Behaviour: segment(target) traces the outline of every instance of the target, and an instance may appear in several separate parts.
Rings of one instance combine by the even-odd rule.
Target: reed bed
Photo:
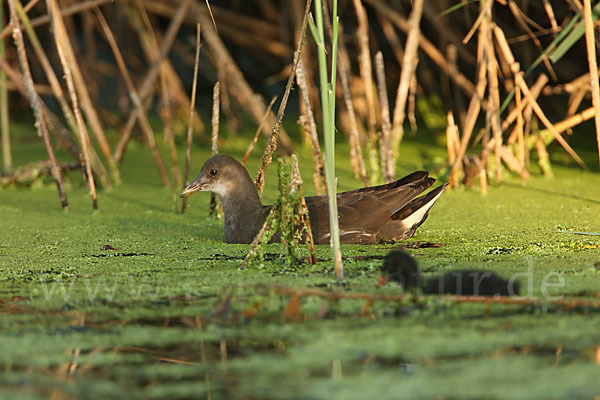
[[[184,143],[210,146],[211,140],[204,132],[204,120],[210,119],[209,101],[194,98],[210,99],[214,83],[218,81],[222,115],[231,131],[240,127],[240,115],[247,115],[257,128],[257,136],[249,139],[249,153],[257,144],[260,131],[268,141],[256,182],[260,191],[265,167],[275,152],[283,156],[294,152],[294,145],[281,122],[290,96],[297,96],[299,110],[287,110],[287,114],[300,115],[299,124],[313,152],[315,187],[318,193],[326,192],[325,169],[318,126],[323,117],[319,95],[318,47],[306,32],[306,16],[312,21],[314,13],[306,14],[306,0],[275,1],[265,0],[248,5],[195,0],[33,1],[0,1],[0,127],[4,173],[11,175],[28,170],[12,164],[10,121],[33,114],[46,148],[63,207],[67,202],[61,182],[60,165],[72,161],[56,159],[55,148],[65,148],[80,164],[95,205],[97,185],[101,188],[120,182],[119,166],[131,140],[143,139],[156,163],[159,181],[178,190],[189,180],[189,171],[181,172],[176,152]],[[339,90],[334,91],[338,107],[336,129],[349,140],[353,171],[367,185],[394,180],[406,129],[427,124],[427,113],[436,113],[447,122],[445,128],[434,127],[433,135],[445,137],[448,153],[447,162],[434,172],[455,187],[478,186],[484,194],[489,185],[501,185],[507,173],[517,175],[524,184],[533,173],[552,174],[552,153],[563,151],[582,168],[588,168],[571,143],[595,143],[600,158],[600,95],[595,34],[600,5],[562,0],[522,3],[510,0],[463,2],[446,0],[424,5],[422,1],[349,0],[340,2],[338,52],[334,62]],[[197,65],[197,92],[191,90],[194,65],[194,34],[198,25],[204,46]],[[326,34],[331,41],[330,2],[322,2]],[[157,144],[154,120],[162,121],[166,151]],[[280,98],[277,116],[273,112],[264,98]],[[119,140],[107,139],[105,126],[119,131]]]

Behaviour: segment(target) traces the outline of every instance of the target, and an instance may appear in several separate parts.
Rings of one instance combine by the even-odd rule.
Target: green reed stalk
[[[333,0],[331,62],[331,80],[328,80],[328,73],[322,7],[321,0],[314,0],[316,22],[309,20],[310,29],[318,48],[318,56],[320,84],[325,150],[325,175],[329,200],[330,227],[333,256],[336,276],[340,281],[344,277],[340,245],[337,202],[336,193],[335,160],[335,98],[338,33],[337,0]]]

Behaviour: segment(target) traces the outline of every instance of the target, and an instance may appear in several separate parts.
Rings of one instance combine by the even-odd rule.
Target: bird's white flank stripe
[[[403,225],[408,229],[412,228],[416,224],[420,223],[423,219],[425,215],[428,211],[434,204],[444,191],[443,190],[427,203],[421,207],[412,214],[403,220]]]

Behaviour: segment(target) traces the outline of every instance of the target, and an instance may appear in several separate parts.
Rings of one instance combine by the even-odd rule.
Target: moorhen
[[[421,197],[416,197],[433,185],[435,179],[428,177],[428,172],[418,171],[394,182],[378,186],[363,188],[337,194],[340,234],[341,243],[370,244],[395,241],[411,237],[426,218],[429,210],[442,193],[447,184],[441,185]],[[224,155],[215,155],[206,161],[197,178],[187,186],[179,197],[185,197],[198,191],[211,191],[220,196],[225,219],[225,240],[229,243],[251,243],[261,228],[272,207],[262,205],[253,182],[243,165],[230,156]],[[315,244],[328,244],[330,240],[330,232],[328,202],[328,196],[314,196],[305,198],[309,213],[310,222]],[[279,238],[276,234],[275,241]]]
[[[402,285],[405,291],[409,291],[420,288],[424,294],[446,294],[480,296],[518,296],[520,290],[518,282],[511,280],[506,280],[491,271],[481,270],[458,270],[434,277],[424,283],[418,266],[414,258],[409,254],[400,250],[396,250],[387,255],[382,266],[382,273],[379,279],[378,286],[382,286],[389,281],[395,281]]]

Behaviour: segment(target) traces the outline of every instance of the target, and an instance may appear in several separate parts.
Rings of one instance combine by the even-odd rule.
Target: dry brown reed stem
[[[487,171],[488,161],[488,153],[485,147],[479,159],[480,163],[479,172],[479,180],[481,192],[484,195],[486,195],[488,190],[488,175]]]
[[[164,141],[168,144],[171,161],[171,169],[174,179],[174,184],[173,188],[175,192],[180,189],[183,183],[182,180],[181,171],[178,163],[177,150],[174,138],[173,127],[173,118],[167,80],[163,73],[160,74],[161,96],[162,104],[161,113],[164,125],[164,132],[163,130]]]
[[[317,128],[310,100],[310,93],[302,60],[300,60],[298,64],[297,73],[297,83],[300,90],[301,97],[304,104],[304,113],[301,117],[301,122],[306,136],[311,145],[312,151],[314,170],[313,175],[313,179],[315,187],[315,191],[317,195],[321,195],[326,187],[324,176],[324,166],[317,132]]]
[[[412,133],[416,133],[417,129],[418,129],[417,125],[416,114],[416,96],[418,88],[417,75],[414,73],[410,81],[408,97],[407,104],[407,118],[408,118]]]
[[[11,21],[9,20],[7,25],[4,28],[3,24],[3,20],[0,24],[0,40],[2,40],[6,38],[9,34],[12,28]],[[25,11],[23,12],[27,13],[41,0],[32,0],[28,2],[24,8],[20,4],[20,3],[16,6],[18,7],[20,6]],[[0,10],[0,15],[2,15],[4,10]],[[1,4],[4,1],[0,1]]]
[[[55,135],[62,147],[75,157],[78,158],[80,153],[76,143],[73,140],[56,115],[52,113],[43,101],[38,94],[38,102],[42,113],[45,118],[46,122],[53,129],[49,131]],[[4,71],[17,90],[25,97],[29,98],[28,88],[26,86],[24,76],[11,68],[2,57],[0,60],[0,69]]]
[[[9,173],[4,173],[0,175],[0,187],[6,187],[13,184],[22,185],[26,183],[32,183],[40,178],[51,174],[52,167],[49,160],[43,160],[21,167],[17,167]],[[81,169],[81,165],[80,162],[74,162],[70,163],[66,163],[58,164],[62,174],[66,171]]]
[[[519,91],[521,95],[521,104],[527,104],[523,108],[523,133],[525,144],[525,164],[528,164],[529,153],[527,143],[532,124],[532,116],[533,114],[532,107],[529,103],[527,98],[523,99],[522,94],[519,87]],[[541,74],[538,79],[530,89],[530,93],[535,100],[537,98],[548,81],[547,75]],[[518,139],[517,125],[515,126],[507,141],[508,144],[514,144]]]
[[[300,61],[305,38],[306,28],[312,0],[306,0],[306,5],[302,24],[301,33],[297,43],[297,48],[295,52],[292,67],[277,115],[276,119],[271,130],[271,133],[261,160],[261,162],[254,182],[260,198],[264,189],[265,179],[264,181],[266,167],[271,163],[273,154],[277,147],[278,138],[284,113],[292,87],[298,65]]]
[[[220,82],[217,81],[213,88],[213,102],[211,124],[212,131],[211,134],[211,154],[214,155],[218,154],[219,123],[220,117]],[[211,192],[210,204],[209,209],[209,215],[215,215],[217,211],[217,207],[216,194],[213,192]]]
[[[280,31],[280,27],[275,23],[262,19],[234,12],[222,7],[211,5],[210,8],[215,17],[216,20],[220,20],[226,22],[228,26],[230,26],[245,30],[248,32],[268,38],[272,40],[279,40],[281,32]]]
[[[529,178],[529,173],[515,156],[511,150],[506,146],[502,145],[499,152],[500,157],[510,169],[520,175],[522,183]]]
[[[383,173],[383,178],[385,182],[390,182],[394,180],[395,171],[394,164],[394,157],[392,135],[392,125],[390,119],[390,114],[383,55],[379,50],[375,57],[375,66],[377,82],[377,87],[379,95],[379,100],[381,111],[381,124],[380,153],[381,168]]]
[[[8,0],[10,12],[10,17],[13,29],[13,36],[17,49],[17,53],[24,79],[24,83],[36,121],[36,127],[39,134],[43,139],[51,165],[52,174],[56,182],[61,205],[63,209],[69,209],[68,201],[63,186],[60,168],[57,161],[52,148],[46,123],[43,115],[42,108],[39,97],[35,90],[33,79],[30,70],[19,20],[16,11],[15,0]]]
[[[241,127],[241,120],[238,114],[237,110],[232,110],[232,99],[230,94],[228,90],[227,91],[228,86],[229,78],[222,70],[216,70],[217,79],[223,87],[221,94],[221,106],[223,113],[226,117],[229,130],[235,132],[239,131]],[[259,94],[255,94],[257,102],[261,102],[262,98]]]
[[[590,75],[589,71],[566,83],[553,86],[549,86],[545,88],[543,94],[549,96],[559,94],[567,93],[572,94],[577,92],[583,87],[589,87],[590,82]]]
[[[583,100],[587,94],[590,88],[589,81],[588,83],[580,86],[578,90],[570,94],[568,102],[568,106],[566,115],[570,116],[576,113]]]
[[[490,123],[493,136],[495,140],[495,149],[494,149],[496,169],[496,178],[498,186],[502,184],[501,152],[502,146],[502,131],[500,125],[500,99],[498,79],[498,67],[494,49],[492,32],[494,25],[492,21],[492,6],[495,0],[487,0],[484,5],[483,13],[484,17],[480,25],[480,30],[484,43],[485,60],[486,64],[488,81],[488,111],[491,115]]]
[[[454,110],[458,113],[458,120],[461,125],[464,125],[466,114],[466,107],[463,95],[458,89],[455,84],[451,82],[454,105],[453,106]],[[446,48],[446,55],[449,63],[456,69],[458,68],[458,51],[456,46],[450,43]]]
[[[212,128],[211,139],[211,151],[212,155],[218,154],[218,144],[219,130],[219,126],[220,112],[219,114],[220,106],[220,83],[216,82],[213,88],[213,102],[211,124]]]
[[[365,165],[361,143],[361,138],[359,132],[358,123],[352,99],[352,94],[349,85],[349,81],[350,59],[347,52],[343,35],[343,29],[339,24],[338,57],[337,69],[342,89],[342,93],[346,110],[348,117],[347,119],[340,118],[343,124],[348,126],[348,138],[350,146],[350,152],[351,164],[356,178],[361,178],[365,186],[370,186]],[[328,21],[330,17],[326,17],[323,21]],[[326,2],[322,2],[323,6],[326,7]]]
[[[510,66],[503,56],[501,51],[497,52],[498,68],[499,72],[498,72],[501,77],[501,83],[503,84],[505,93],[511,93],[515,88],[514,80],[509,78],[512,74],[510,70]],[[512,103],[511,106],[512,109]]]
[[[516,124],[515,128],[517,132],[518,161],[521,168],[524,169],[525,165],[525,151],[524,130],[524,126],[522,108],[521,90],[517,85],[515,88],[515,103],[517,111],[517,115]],[[524,182],[522,179],[522,185]]]
[[[521,103],[520,107],[516,106],[516,107],[512,109],[508,116],[503,119],[501,127],[503,131],[507,130],[513,122],[515,122],[518,116],[518,113],[522,113],[525,120],[530,117],[532,112],[529,103],[529,98],[525,98]],[[537,80],[534,84],[530,89],[531,94],[533,99],[537,99],[542,91],[543,87],[548,83],[548,76],[544,74],[540,74]],[[515,66],[520,70],[520,65]],[[515,91],[518,86],[515,85]],[[515,81],[516,83],[516,76]]]
[[[52,17],[52,23],[54,31],[58,30],[64,32],[60,35],[64,38],[62,44],[64,53],[66,60],[70,67],[75,87],[81,107],[87,118],[88,122],[103,155],[106,160],[113,178],[117,183],[120,182],[120,175],[117,164],[114,159],[97,113],[92,101],[83,76],[77,61],[77,57],[73,49],[62,16],[58,10]]]
[[[340,121],[342,128],[347,134],[350,146],[351,165],[356,179],[361,179],[365,187],[366,186],[370,186],[370,182],[365,165],[359,130],[358,122],[353,108],[351,95],[348,87],[343,91],[345,108],[340,110]],[[339,79],[343,82],[344,82],[344,79]]]
[[[217,7],[211,6],[217,19],[221,24],[217,30],[219,34],[241,47],[252,50],[249,55],[258,59],[263,63],[270,64],[274,66],[278,65],[273,56],[279,58],[287,56],[291,51],[287,45],[281,41],[279,27],[272,23],[255,18],[237,14],[223,9],[217,12]],[[164,1],[149,1],[145,0],[144,4],[149,11],[167,18],[171,18],[173,14],[172,5]],[[195,22],[196,18],[194,15],[189,15],[186,19],[186,23]],[[268,57],[265,57],[265,53],[268,53]],[[222,79],[223,86],[226,86]],[[223,100],[226,92],[223,93]],[[214,26],[211,21],[211,26]]]
[[[73,131],[77,131],[77,124],[73,113],[64,95],[62,87],[46,54],[35,32],[25,11],[19,0],[15,2],[17,14],[19,15],[21,22],[43,70],[44,70],[47,79],[54,96],[58,101],[66,121]]]
[[[101,71],[96,68],[96,61],[100,58],[97,51],[96,26],[94,12],[83,12],[81,16],[82,21],[81,21],[83,33],[83,42],[86,46],[82,46],[82,50],[84,59],[83,64],[89,66],[85,71],[88,85],[92,94],[92,98],[97,102],[100,97],[99,88],[100,84],[99,80],[93,78]],[[103,113],[104,111],[101,107],[99,112]]]
[[[457,156],[459,145],[459,137],[458,128],[455,123],[454,117],[452,112],[448,111],[447,115],[447,119],[448,123],[446,130],[446,137],[447,145],[448,161],[450,166],[454,165]],[[458,187],[459,182],[457,176],[457,171],[452,168],[449,181],[450,185],[454,187]]]
[[[375,102],[374,89],[369,41],[369,32],[368,21],[365,8],[362,4],[361,0],[353,0],[355,10],[358,22],[357,33],[356,38],[358,42],[359,53],[358,57],[359,71],[362,80],[364,93],[367,107],[368,155],[368,160],[371,176],[375,177],[379,175],[379,167],[377,163],[377,153],[376,155],[377,143],[376,130],[377,118]]]
[[[379,14],[378,19],[380,26],[387,40],[392,49],[398,65],[402,66],[404,54],[403,46],[398,36],[394,27],[387,17],[386,19],[383,15]]]
[[[255,254],[260,242],[265,234],[270,223],[270,218],[273,212],[272,208],[261,228],[253,240],[249,247],[248,252],[243,261],[239,269],[243,269],[247,268],[249,263],[251,259]]]
[[[192,91],[190,98],[190,107],[189,116],[186,139],[186,156],[185,161],[184,184],[189,185],[189,172],[191,157],[191,153],[193,126],[192,120],[195,110],[196,94],[198,77],[199,61],[200,49],[202,45],[201,40],[201,26],[199,22],[197,25],[195,58]],[[187,202],[186,197],[183,197],[181,213],[184,213],[186,208]]]
[[[554,11],[549,1],[550,0],[543,0],[543,5],[549,20],[552,30],[555,36],[559,31],[559,27],[556,20]]]
[[[35,88],[38,95],[43,96],[52,96],[53,94],[52,90],[50,86],[45,84],[35,83]],[[8,92],[19,91],[19,88],[12,81],[8,80],[6,85],[7,91]],[[0,68],[0,75],[1,75],[3,71],[1,67]]]
[[[470,41],[472,37],[478,30],[484,18],[484,14],[483,9],[478,15],[478,17],[468,32],[466,36],[462,39],[462,44],[465,45]]]
[[[515,82],[522,92],[523,96],[528,99],[529,104],[540,120],[553,135],[555,138],[567,152],[582,168],[587,169],[586,165],[555,128],[548,118],[545,115],[543,111],[533,96],[523,78],[523,72],[519,70],[519,66],[516,62],[505,37],[504,33],[497,25],[494,29],[494,33],[499,47],[503,53],[507,61],[511,66],[511,70],[516,77]]]
[[[462,168],[462,160],[466,152],[467,147],[471,138],[473,130],[481,109],[483,98],[487,84],[487,69],[481,58],[483,55],[483,42],[480,38],[478,42],[478,55],[479,59],[477,64],[478,66],[478,80],[474,95],[471,98],[465,118],[460,146],[452,168],[453,173],[460,179]]]
[[[68,40],[67,33],[62,25],[56,21],[60,10],[56,0],[47,0],[48,10],[53,19],[54,33],[54,37],[67,86],[70,97],[82,151],[83,159],[83,166],[92,202],[93,209],[98,209],[97,197],[94,178],[91,165],[89,150],[91,145],[86,126],[79,108],[79,101],[76,92],[70,66],[65,53],[65,44]]]
[[[286,56],[291,52],[288,46],[280,41],[276,40],[270,40],[266,38],[261,34],[256,34],[243,29],[236,28],[230,25],[222,24],[218,32],[223,36],[228,38],[238,46],[254,50],[248,54],[260,58],[264,58],[267,52],[269,57],[281,58]],[[267,60],[263,60],[263,62],[270,62]]]
[[[160,33],[154,31],[144,4],[143,0],[137,0],[136,2],[140,15],[143,26],[139,23],[140,19],[137,15],[131,15],[128,20],[136,31],[140,39],[141,46],[150,62],[160,59],[160,47],[158,41],[160,38]],[[161,80],[168,80],[173,99],[177,107],[177,112],[182,115],[186,115],[189,110],[189,100],[181,80],[169,58],[166,57],[162,59],[159,76]],[[195,112],[193,122],[199,128],[199,132],[203,133],[204,127],[201,120]]]
[[[592,118],[597,114],[595,109],[596,108],[592,106],[580,112],[554,124],[554,128],[555,128],[557,132],[561,133],[579,124]],[[539,132],[541,137],[544,135],[545,130]]]
[[[160,46],[159,57],[155,60],[146,74],[138,91],[139,97],[144,104],[153,91],[155,82],[159,75],[161,65],[163,60],[165,59],[171,48],[188,9],[193,0],[183,0],[172,19],[171,20]],[[116,162],[120,163],[132,134],[133,129],[137,120],[138,112],[136,107],[130,113],[124,129],[123,129],[119,143],[115,151],[114,158]]]
[[[66,99],[59,81],[38,38],[22,5],[18,0],[15,4],[17,13],[29,38],[31,44],[50,84],[51,93],[58,101],[64,116],[73,132],[78,132],[79,129],[72,110]],[[100,158],[92,146],[88,144],[87,151],[89,154],[89,160],[93,169],[96,173],[102,186],[110,186],[110,179]],[[79,158],[81,156],[80,151],[76,150]],[[87,167],[87,162],[82,164]],[[86,137],[87,135],[87,127],[86,129]]]
[[[89,0],[82,2],[77,2],[61,10],[62,17],[67,17],[92,9],[93,7],[102,5],[108,3],[113,3],[115,0]],[[33,27],[38,27],[50,23],[50,15],[42,15],[42,16],[32,19],[31,23]],[[39,2],[39,0],[31,0],[24,8],[26,13],[28,11]],[[0,34],[0,39],[8,36],[10,32],[11,26],[9,24]]]
[[[538,156],[538,164],[542,171],[543,175],[552,176],[552,172],[550,163],[549,159],[549,155],[546,149],[546,146],[541,138],[537,137],[535,141],[535,145]]]
[[[202,7],[195,3],[193,9],[202,25],[204,39],[212,53],[214,60],[216,60],[216,67],[221,73],[228,77],[230,85],[224,85],[224,91],[228,89],[231,93],[253,118],[258,125],[267,109],[264,101],[257,101],[258,99],[239,68],[235,63],[232,57],[217,33],[215,31],[211,21]],[[278,133],[279,147],[280,152],[284,154],[290,154],[292,150],[292,142],[285,130],[281,129]],[[275,125],[277,123],[273,115],[269,114],[268,124]],[[263,132],[267,137],[271,138],[271,133],[266,126]]]
[[[258,126],[256,130],[252,140],[249,145],[246,151],[242,160],[242,165],[246,165],[247,161],[257,142],[260,134],[262,132],[263,126],[266,123],[267,119],[271,112],[272,107],[276,100],[278,96],[273,96],[268,106],[261,122]]]
[[[309,211],[305,199],[302,186],[303,182],[300,173],[299,166],[296,154],[292,154],[291,157],[293,167],[291,181],[292,188],[298,188],[300,199],[300,207],[299,211],[302,223],[306,230],[306,241],[310,255],[310,261],[312,265],[317,265],[317,260],[315,252],[313,235],[309,217]]]
[[[577,11],[579,11],[583,10],[583,6],[581,2],[578,0],[573,0],[572,2],[575,6]],[[571,4],[570,5],[571,7]]]
[[[428,57],[447,75],[464,91],[467,96],[472,96],[475,92],[475,85],[450,63],[446,60],[444,56],[433,43],[426,39],[423,35],[419,35],[419,46]],[[406,33],[410,30],[410,25],[407,19],[402,16],[385,2],[381,0],[364,0],[371,5],[382,15],[389,20],[400,29]]]
[[[416,71],[418,60],[419,37],[421,36],[420,23],[423,12],[423,6],[424,0],[414,0],[412,3],[412,10],[408,21],[410,27],[408,31],[407,38],[403,60],[401,74],[396,96],[396,103],[394,108],[392,138],[393,154],[397,156],[398,152],[398,148],[403,136],[403,126],[408,95],[411,80]]]
[[[595,120],[596,134],[599,158],[599,164],[600,162],[600,93],[598,71],[596,56],[596,48],[594,24],[590,0],[583,0],[584,10],[584,16],[585,32],[587,51],[591,82],[592,103],[595,110]]]
[[[0,130],[2,141],[2,151],[3,171],[8,172],[12,167],[12,160],[11,141],[10,137],[8,93],[6,74],[4,70],[0,70]],[[0,30],[4,24],[4,7],[3,0],[0,0]],[[0,58],[6,58],[4,39],[0,38]]]
[[[444,11],[449,8],[451,2],[445,1],[441,2],[426,2],[427,6],[423,8],[423,19],[427,21],[426,23],[434,28],[439,38],[443,40],[440,41],[441,48],[451,45],[457,46],[462,61],[469,65],[474,65],[476,61],[475,55],[471,53],[469,49],[462,45],[461,29],[456,29],[458,19],[467,26],[472,24],[472,18],[465,16],[462,21],[457,12],[441,16]],[[468,9],[470,7],[462,7]]]
[[[305,0],[295,0],[288,2],[290,5],[289,9],[291,21],[293,22],[293,38],[285,39],[287,32],[279,29],[277,37],[288,42],[294,42],[300,39],[300,37],[305,7]],[[314,68],[317,55],[316,52],[318,51],[316,47],[306,46],[303,50],[301,57],[303,63],[309,67],[304,69],[307,82],[315,82],[318,72],[317,68]],[[319,88],[315,85],[310,87],[309,97],[311,101],[311,105],[314,105],[313,110],[316,120],[318,120],[321,112],[320,101],[320,95]],[[326,2],[323,2],[323,10],[326,6]],[[304,102],[301,102],[301,107],[304,107]],[[324,21],[329,21],[325,16]],[[287,71],[283,75],[287,76]],[[339,43],[343,42],[340,38]]]
[[[145,113],[142,101],[139,94],[136,89],[131,77],[127,69],[124,59],[112,32],[106,20],[100,10],[96,8],[96,15],[100,23],[106,38],[110,46],[124,81],[126,85],[132,102],[137,112],[140,123],[140,127],[150,147],[163,185],[169,186],[170,182],[163,162],[160,154],[158,150],[153,130]]]
[[[525,30],[529,37],[532,43],[537,47],[539,52],[542,56],[542,60],[544,64],[550,75],[555,82],[558,78],[552,67],[547,55],[544,50],[543,46],[535,33],[531,29],[528,25],[534,22],[527,17],[514,1],[510,0],[508,3],[509,8],[513,14],[518,24]],[[539,25],[535,28],[540,30],[542,29]]]
[[[583,161],[566,141],[554,127],[550,120],[546,117],[538,103],[534,100],[530,98],[530,103],[532,106],[535,113],[546,128],[552,133],[555,138],[562,146],[567,152],[582,168],[587,169],[586,165]],[[518,83],[524,96],[529,97],[530,93],[528,88],[525,82],[522,78],[520,73]]]

